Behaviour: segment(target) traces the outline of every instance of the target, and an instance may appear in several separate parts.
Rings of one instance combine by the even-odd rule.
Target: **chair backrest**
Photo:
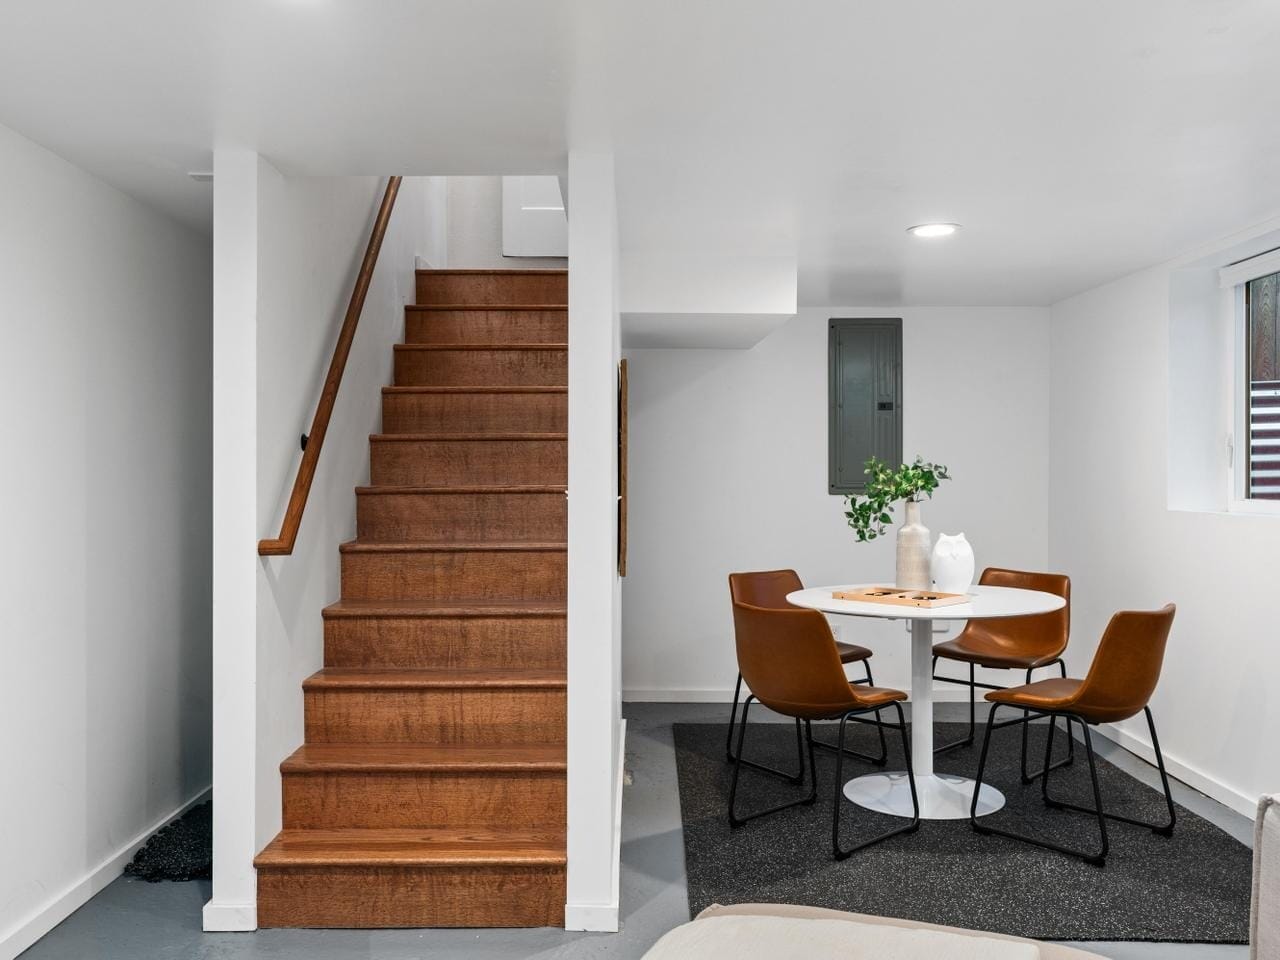
[[[1070,578],[1061,574],[1022,571],[988,566],[981,575],[978,584],[1040,591],[1063,597],[1067,603],[1059,610],[1045,614],[969,622],[956,640],[968,637],[979,637],[986,642],[1004,648],[1011,654],[1025,657],[1056,658],[1064,651],[1068,643],[1070,627]]]
[[[794,570],[786,569],[782,570],[734,573],[728,575],[732,601],[767,608],[792,608],[785,599],[788,594],[803,588],[803,584]]]
[[[857,699],[842,668],[831,630],[824,616],[819,611],[792,607],[769,608],[735,601],[733,608],[737,656],[740,672],[749,689],[761,703],[784,715],[814,719],[839,715],[857,705]]]
[[[1176,610],[1172,603],[1156,611],[1120,611],[1113,615],[1100,641],[1089,670],[1075,698],[1076,708],[1081,715],[1098,722],[1117,722],[1141,712],[1154,692],[1160,675],[1166,646]]]

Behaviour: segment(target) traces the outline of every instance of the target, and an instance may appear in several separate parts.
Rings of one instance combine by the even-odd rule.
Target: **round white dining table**
[[[911,628],[911,758],[922,819],[957,819],[969,817],[975,781],[966,777],[934,772],[933,701],[933,622],[1014,617],[1047,613],[1063,608],[1065,599],[1049,593],[1022,589],[976,585],[968,588],[969,602],[930,608],[837,599],[832,594],[884,584],[857,584],[809,588],[791,593],[786,598],[792,605],[818,610],[829,615],[909,621]],[[855,804],[890,815],[911,817],[912,803],[906,771],[875,772],[849,781],[844,788],[844,795]],[[978,797],[977,815],[994,813],[1004,805],[1004,795],[985,783]]]

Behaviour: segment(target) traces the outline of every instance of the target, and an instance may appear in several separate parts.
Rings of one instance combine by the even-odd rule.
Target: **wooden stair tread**
[[[326,667],[302,681],[304,691],[317,691],[341,689],[429,689],[485,688],[502,689],[526,688],[539,689],[563,689],[568,685],[564,671],[540,669],[450,669],[350,668]]]
[[[452,771],[457,772],[564,772],[567,767],[565,744],[499,744],[463,745],[395,742],[391,743],[305,743],[281,764],[281,773],[311,773],[349,771],[365,773],[388,772]]]
[[[507,494],[511,495],[532,494],[563,493],[567,490],[567,486],[562,484],[529,484],[525,485],[501,484],[486,485],[474,484],[445,484],[440,486],[406,485],[364,486],[355,488],[357,495],[426,495],[449,494]]]
[[[394,349],[398,351],[444,352],[455,351],[566,351],[569,344],[561,342],[525,342],[507,341],[490,343],[399,343],[394,345]]]
[[[469,600],[465,601],[397,600],[369,600],[349,599],[336,602],[324,608],[322,612],[326,618],[358,617],[365,618],[437,617],[442,618],[475,617],[563,617],[568,613],[565,602],[526,600]]]
[[[425,441],[438,442],[517,441],[567,441],[567,432],[544,433],[520,432],[518,433],[426,433],[376,434],[370,435],[370,442],[421,442]]]
[[[522,303],[498,304],[456,303],[458,304],[409,304],[404,308],[408,311],[433,312],[468,311],[485,312],[556,312],[567,313],[568,305],[547,304],[530,304]]]
[[[533,542],[515,541],[511,542],[479,541],[456,542],[452,541],[371,541],[353,540],[340,544],[340,553],[402,553],[445,552],[546,552],[567,550],[567,542]]]
[[[401,385],[399,386],[385,386],[381,389],[384,395],[443,394],[567,394],[568,386],[540,385],[451,385],[445,386],[423,385]]]
[[[567,268],[527,269],[513,268],[416,268],[415,273],[422,276],[441,275],[528,275],[534,276],[567,275]]]
[[[284,830],[253,860],[256,868],[364,867],[409,867],[502,865],[521,866],[563,866],[566,861],[564,833],[559,831],[499,831],[476,828],[433,828],[429,829],[337,829],[323,830],[301,829]]]

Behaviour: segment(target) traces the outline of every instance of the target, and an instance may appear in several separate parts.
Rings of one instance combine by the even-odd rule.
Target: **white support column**
[[[258,155],[246,149],[217,149],[214,155],[213,437],[213,752],[214,812],[213,897],[203,910],[205,931],[255,930],[256,926],[256,876],[252,864],[254,849],[256,713],[255,704],[257,555],[257,389]]]
[[[617,366],[619,358],[616,209],[612,155],[606,153],[584,154],[570,151],[568,175],[575,199],[569,213],[568,694],[568,865],[565,923],[568,929],[617,931],[619,914],[618,863],[620,837],[615,813],[620,797],[619,766],[623,760],[620,740],[619,629],[620,583],[617,574]]]

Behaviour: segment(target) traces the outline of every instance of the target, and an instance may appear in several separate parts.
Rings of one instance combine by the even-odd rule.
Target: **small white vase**
[[[975,570],[975,561],[973,551],[964,534],[954,535],[941,534],[932,552],[931,568],[934,590],[945,593],[965,593],[972,584]]]
[[[906,521],[899,530],[897,536],[896,588],[910,590],[926,590],[930,588],[930,567],[931,535],[920,519],[920,503],[907,500],[906,505]]]

